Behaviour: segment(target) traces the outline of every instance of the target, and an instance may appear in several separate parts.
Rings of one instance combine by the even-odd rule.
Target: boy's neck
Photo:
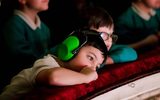
[[[37,14],[38,16],[38,12],[32,10],[24,9],[22,10],[21,10],[24,14],[28,16],[35,24],[37,20],[36,19]]]

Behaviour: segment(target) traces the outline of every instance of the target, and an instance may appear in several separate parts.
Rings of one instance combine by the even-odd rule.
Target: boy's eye
[[[91,56],[87,56],[90,61],[93,61],[94,58]]]

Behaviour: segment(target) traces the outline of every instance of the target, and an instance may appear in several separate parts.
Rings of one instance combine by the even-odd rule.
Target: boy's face
[[[141,1],[147,5],[145,6],[155,9],[160,8],[160,0],[143,0]]]
[[[93,69],[94,70],[96,70],[96,66],[97,67],[103,62],[104,58],[101,51],[98,49],[92,46],[83,46],[78,53],[72,60],[68,62],[68,67],[69,65],[70,69],[77,71],[81,71],[81,69],[85,67],[89,67]]]
[[[25,4],[28,8],[33,9],[39,11],[44,11],[48,9],[48,6],[49,0],[25,0]]]
[[[107,39],[103,39],[106,45],[108,50],[109,51],[112,45],[112,37],[111,37],[113,33],[113,28],[109,28],[104,26],[105,27],[99,27],[98,29],[92,28],[90,29],[97,31],[98,32],[102,32],[106,34],[108,36],[110,37]],[[103,36],[101,37],[103,38]]]

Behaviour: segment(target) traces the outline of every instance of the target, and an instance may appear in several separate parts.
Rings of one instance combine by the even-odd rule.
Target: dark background
[[[51,31],[52,35],[53,44],[56,44],[65,38],[66,36],[67,35],[78,26],[77,24],[79,19],[78,12],[76,8],[75,1],[77,0],[50,0],[49,7],[50,8],[46,11],[39,13],[41,20],[47,24]],[[114,19],[115,19],[130,5],[131,1],[132,0],[86,0],[86,2],[91,2],[94,4],[92,5],[100,6],[106,9],[113,18]],[[0,31],[1,33],[5,22],[9,17],[12,14],[14,6],[14,0],[1,0],[0,15]],[[2,36],[0,39],[2,40]]]

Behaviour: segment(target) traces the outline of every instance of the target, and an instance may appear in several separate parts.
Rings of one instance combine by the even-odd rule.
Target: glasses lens
[[[104,32],[102,32],[100,33],[102,38],[104,41],[109,39],[109,34]]]
[[[117,39],[118,41],[118,36],[116,35],[112,35],[112,42],[115,43],[116,43]]]

